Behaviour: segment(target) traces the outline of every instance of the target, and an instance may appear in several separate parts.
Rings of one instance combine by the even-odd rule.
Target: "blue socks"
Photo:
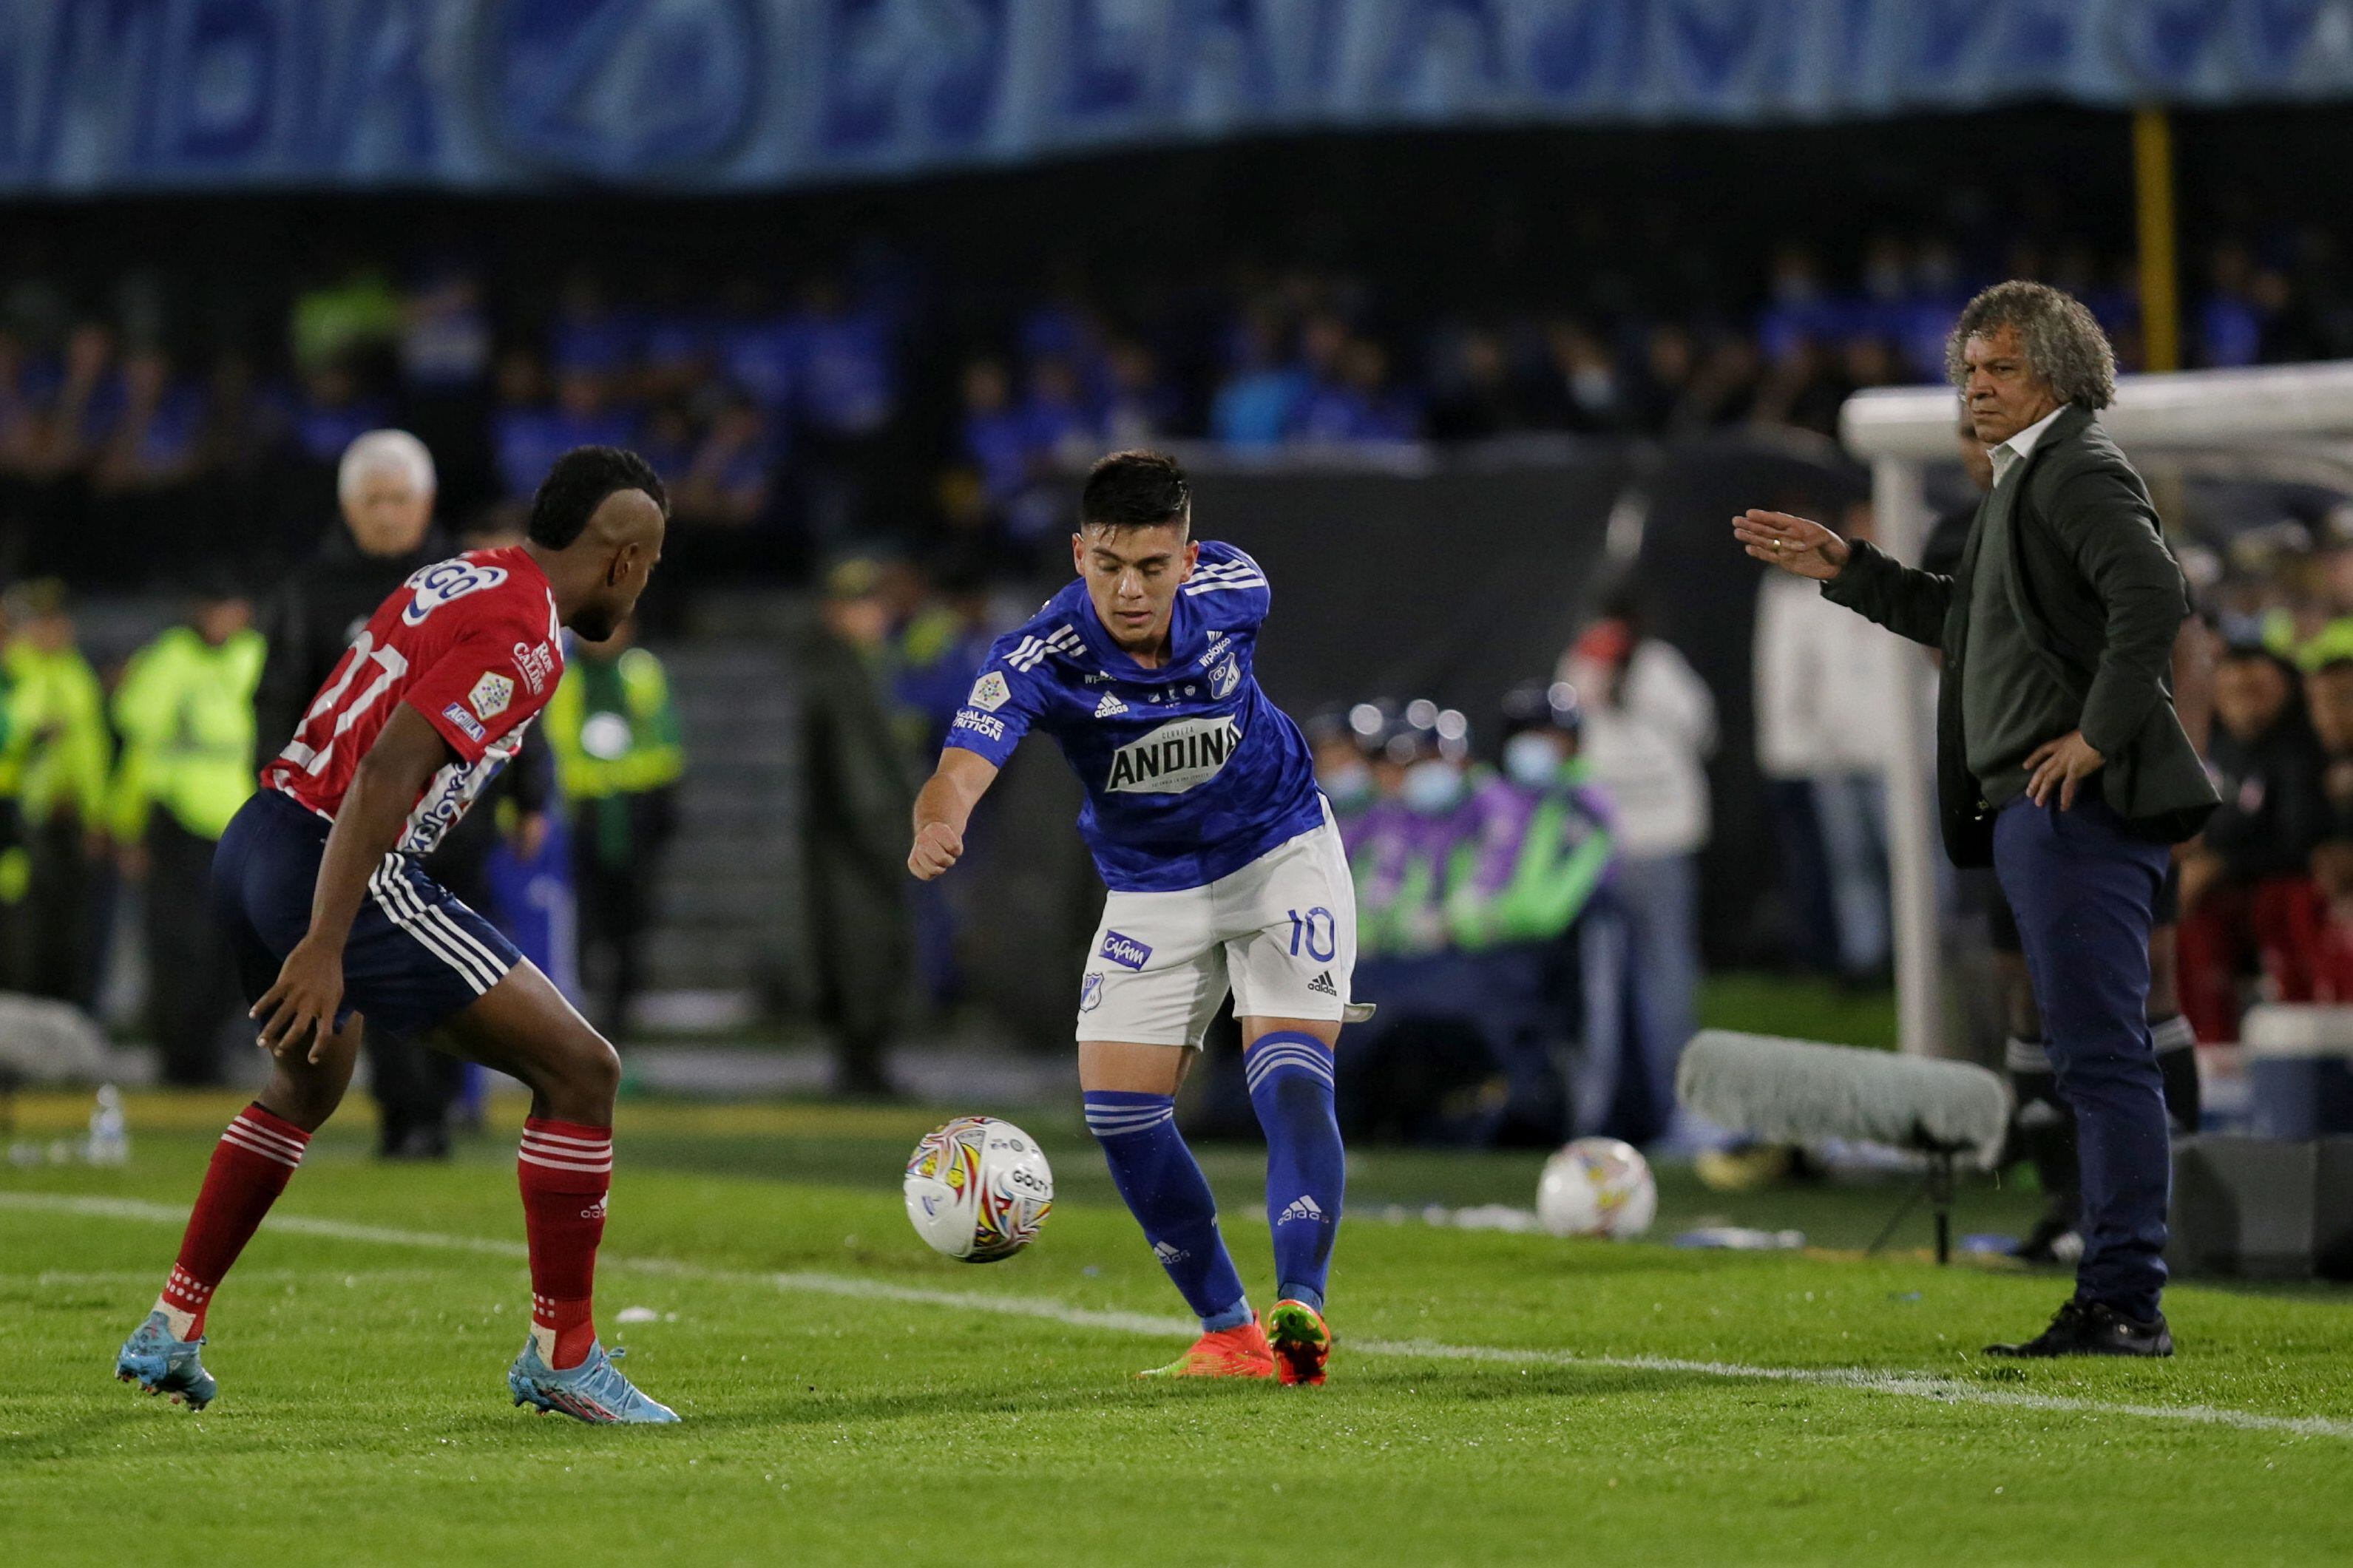
[[[1248,1051],[1245,1066],[1250,1096],[1270,1146],[1266,1194],[1281,1298],[1300,1300],[1320,1311],[1345,1192],[1345,1156],[1335,1110],[1333,1051],[1314,1036],[1297,1031],[1263,1035]]]
[[[1253,1318],[1240,1279],[1218,1229],[1215,1202],[1208,1184],[1175,1124],[1173,1096],[1127,1091],[1089,1090],[1083,1095],[1087,1124],[1103,1149],[1114,1183],[1170,1278],[1208,1332],[1240,1326]]]

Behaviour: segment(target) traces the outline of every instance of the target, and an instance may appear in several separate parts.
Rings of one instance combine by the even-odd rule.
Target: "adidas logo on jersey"
[[[1154,1243],[1153,1249],[1155,1256],[1165,1266],[1181,1261],[1188,1256],[1187,1252],[1166,1241]]]
[[[1303,1194],[1284,1209],[1274,1221],[1276,1226],[1295,1221],[1320,1222],[1325,1217],[1324,1212],[1311,1195]]]
[[[1114,693],[1106,691],[1093,711],[1093,718],[1102,719],[1127,713],[1131,710]]]
[[[1337,994],[1336,986],[1329,972],[1325,971],[1308,983],[1306,989],[1314,993],[1336,998]]]

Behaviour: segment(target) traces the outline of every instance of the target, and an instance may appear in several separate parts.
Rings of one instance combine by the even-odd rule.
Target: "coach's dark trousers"
[[[2077,1299],[2105,1303],[2144,1322],[2158,1316],[2162,1288],[2170,1169],[2168,1123],[2160,1076],[2146,1020],[2152,904],[2168,864],[2168,847],[2134,836],[2099,796],[2096,776],[2083,789],[2071,811],[2019,797],[1999,812],[1994,827],[1994,868],[2015,914],[2059,1087],[2077,1118],[2083,1186]]]

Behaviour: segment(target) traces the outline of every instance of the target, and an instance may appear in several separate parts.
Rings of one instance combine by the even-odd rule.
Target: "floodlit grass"
[[[1851,1046],[1893,1048],[1897,1028],[1895,999],[1892,989],[1855,990],[1826,978],[1752,972],[1726,972],[1708,975],[1700,986],[1698,1010],[1701,1026]]]
[[[1129,1374],[1175,1353],[1178,1327],[1008,1313],[1007,1305],[1175,1318],[1177,1305],[1072,1125],[1038,1117],[1067,1194],[1036,1248],[1004,1266],[962,1268],[923,1251],[900,1215],[895,1163],[930,1114],[792,1107],[626,1107],[599,1315],[641,1383],[687,1417],[674,1429],[598,1430],[510,1408],[501,1375],[522,1339],[521,1227],[504,1137],[480,1139],[444,1169],[375,1167],[359,1133],[330,1130],[216,1303],[207,1359],[224,1392],[198,1416],[111,1382],[111,1352],[150,1302],[227,1102],[133,1102],[134,1163],[121,1172],[62,1167],[0,1173],[0,1536],[17,1563],[1011,1563],[1827,1562],[2341,1562],[2353,1549],[2343,1498],[2353,1473],[2353,1324],[2337,1292],[2179,1288],[2169,1304],[2184,1353],[2169,1364],[1995,1365],[1974,1354],[1985,1338],[2031,1330],[2064,1293],[2053,1278],[1845,1253],[1732,1255],[1481,1233],[1365,1217],[1344,1232],[1333,1300],[1342,1346],[1325,1390],[1137,1384]],[[1527,1201],[1535,1159],[1366,1152],[1356,1165],[1359,1214],[1430,1202]],[[1662,1235],[1702,1218],[1799,1225],[1837,1248],[1859,1246],[1896,1201],[1893,1189],[1715,1197],[1669,1173]],[[1246,1279],[1269,1285],[1250,1150],[1209,1152]],[[2032,1198],[1979,1185],[1965,1193],[1962,1228],[2016,1228]],[[1936,1381],[1832,1382],[1835,1368]],[[658,1321],[617,1326],[625,1307],[651,1308]]]

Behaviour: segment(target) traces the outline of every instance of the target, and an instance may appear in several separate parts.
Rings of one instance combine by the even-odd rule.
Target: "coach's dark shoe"
[[[2060,1309],[2048,1329],[2033,1339],[2021,1343],[1987,1345],[1985,1353],[1994,1356],[2023,1358],[2051,1358],[2073,1355],[2170,1357],[2175,1348],[2168,1326],[2161,1313],[2150,1323],[2137,1321],[2103,1303],[2070,1300]]]

